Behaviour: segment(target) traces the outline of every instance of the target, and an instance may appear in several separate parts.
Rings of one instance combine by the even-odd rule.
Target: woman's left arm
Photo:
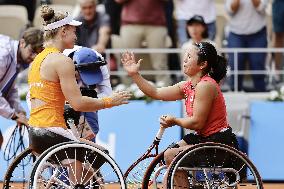
[[[196,85],[196,92],[194,101],[193,110],[193,116],[184,118],[177,118],[173,116],[163,116],[160,118],[161,124],[165,127],[169,127],[174,125],[178,125],[184,128],[195,130],[199,130],[203,128],[204,127],[209,115],[213,102],[217,95],[217,91],[216,87],[213,83],[209,82],[204,82],[202,81]]]

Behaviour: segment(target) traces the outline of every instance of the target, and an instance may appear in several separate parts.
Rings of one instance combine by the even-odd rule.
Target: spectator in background
[[[179,47],[181,47],[188,39],[187,33],[185,28],[186,28],[187,21],[195,15],[201,15],[204,19],[208,29],[209,39],[213,41],[215,39],[216,31],[216,15],[215,0],[176,0],[175,3],[175,11],[177,22],[177,31],[178,35]]]
[[[28,67],[29,63],[31,63],[37,54],[42,51],[43,47],[43,33],[41,30],[34,28],[28,28],[23,34],[22,38],[18,41],[13,40],[7,36],[0,35],[0,88],[1,92],[0,101],[0,115],[5,118],[14,120],[20,125],[24,124],[27,125],[26,113],[23,108],[20,104],[20,100],[18,95],[18,91],[15,85],[15,80],[19,72]]]
[[[140,48],[143,40],[145,40],[148,48],[166,48],[166,39],[168,34],[167,32],[165,12],[165,0],[125,0],[114,0],[118,3],[122,4],[121,24],[120,34],[124,48]],[[167,59],[167,54],[153,53],[149,54],[154,70],[160,71],[158,70],[164,71],[168,70]],[[167,85],[171,83],[170,75],[166,74],[157,74],[155,77],[156,82],[163,83],[163,85]]]
[[[190,46],[194,44],[197,44],[201,42],[208,42],[214,45],[215,46],[214,42],[207,38],[209,37],[208,33],[208,29],[206,24],[204,21],[203,17],[198,15],[195,15],[187,21],[187,28],[186,26],[188,37],[189,35],[189,40],[182,45],[182,49],[185,51]]]
[[[81,21],[82,25],[78,27],[77,28],[76,33],[77,31],[77,43],[78,45],[87,47],[92,48],[100,53],[104,53],[104,52],[107,47],[109,43],[110,35],[111,31],[110,26],[110,19],[108,15],[103,13],[99,12],[96,11],[96,0],[79,0],[81,14],[80,15],[76,20]]]
[[[170,48],[177,48],[177,41],[176,26],[176,22],[174,16],[174,0],[167,0],[166,3],[165,7],[166,19],[168,34],[172,42],[170,47],[168,46]],[[169,53],[168,56],[168,64],[169,70],[179,70],[181,69],[180,65],[179,54],[177,53]],[[172,83],[176,83],[180,81],[181,79],[179,75],[173,75],[172,73],[171,77]]]
[[[267,36],[265,14],[265,9],[269,0],[226,0],[226,9],[229,14],[231,18],[229,22],[228,48],[267,48]],[[266,53],[239,53],[237,65],[238,65],[238,70],[245,70],[245,64],[248,60],[250,69],[254,71],[265,71],[265,65]],[[265,74],[252,75],[254,87],[253,92],[261,92],[266,91],[265,78]],[[238,75],[238,86],[237,90],[243,90],[243,75]],[[231,70],[234,70],[234,54],[229,52],[229,61]],[[233,91],[234,89],[234,76],[232,76],[230,84]]]
[[[284,46],[284,1],[282,0],[274,0],[272,6],[272,19],[273,23],[274,41],[274,47],[279,48],[283,48]],[[282,60],[283,53],[275,53],[275,56],[276,70],[283,70],[283,58]],[[280,76],[277,82],[279,82],[281,77]],[[282,74],[282,81],[283,79],[284,78]]]
[[[110,22],[111,30],[111,34],[119,35],[121,22],[120,24],[121,19],[120,14],[121,16],[121,9],[122,5],[116,2],[114,1],[116,0],[104,0],[104,4],[106,13],[110,16]],[[118,64],[120,58],[114,54],[110,54],[110,59],[108,63],[110,71],[116,71],[118,67],[117,62]],[[117,85],[117,84],[121,83],[119,76],[115,75],[112,75],[111,78],[111,82],[113,86]],[[113,41],[110,40],[110,46],[112,49],[113,45]]]
[[[111,34],[115,34],[119,35],[120,25],[121,6],[121,4],[116,3],[115,0],[105,0],[104,3],[106,12],[110,17]]]

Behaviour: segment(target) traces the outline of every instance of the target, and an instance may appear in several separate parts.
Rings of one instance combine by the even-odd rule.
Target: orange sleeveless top
[[[219,85],[218,84],[214,79],[206,75],[206,76],[202,77],[200,81],[205,81],[212,82],[216,87],[218,95],[217,96],[214,100],[207,120],[205,126],[200,130],[195,131],[200,135],[206,137],[215,133],[219,132],[221,129],[229,127],[227,120],[227,115],[225,101]],[[189,81],[184,84],[182,88],[185,98],[185,103],[187,115],[189,117],[193,116],[193,108],[195,96],[195,89],[192,85],[191,81]]]
[[[44,102],[44,105],[32,109],[29,120],[29,125],[42,128],[49,127],[58,127],[67,128],[65,122],[63,114],[64,114],[64,110],[65,98],[61,89],[60,83],[56,82],[48,81],[41,78],[40,73],[40,68],[43,61],[49,53],[60,52],[57,48],[46,48],[39,54],[38,54],[31,65],[28,76],[28,81],[30,93],[30,99],[38,99]]]

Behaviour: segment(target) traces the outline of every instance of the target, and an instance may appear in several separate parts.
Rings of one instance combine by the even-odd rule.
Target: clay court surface
[[[121,189],[117,186],[113,185],[109,185],[108,187],[104,187],[104,189]],[[18,185],[13,185],[13,188],[18,189],[16,188],[21,189],[22,189],[22,184],[16,184]],[[2,188],[3,184],[1,182],[0,184],[0,188]],[[28,187],[29,186],[25,187],[28,188]]]
[[[278,184],[278,183],[276,184],[264,184],[264,189],[284,189],[284,183],[282,184]],[[113,185],[106,188],[107,189],[118,189],[120,188],[114,185]],[[15,185],[15,189],[20,186],[21,188],[21,185]],[[0,183],[0,188],[2,188],[2,183]],[[244,188],[248,189],[250,188],[246,187]]]

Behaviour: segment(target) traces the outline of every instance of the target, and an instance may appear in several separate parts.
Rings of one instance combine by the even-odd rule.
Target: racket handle
[[[81,138],[80,137],[80,136],[78,132],[74,123],[74,120],[72,119],[68,119],[67,122],[72,132],[77,139]]]
[[[164,133],[165,129],[164,127],[160,127],[158,133],[156,135],[155,140],[160,141]]]

